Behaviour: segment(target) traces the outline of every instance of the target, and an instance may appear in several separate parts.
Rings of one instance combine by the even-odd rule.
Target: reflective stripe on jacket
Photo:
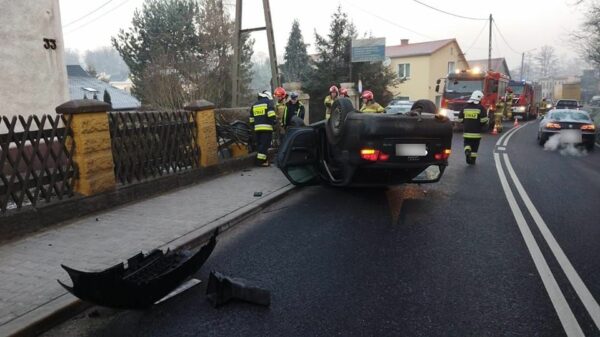
[[[265,98],[260,98],[255,104],[251,106],[249,120],[250,124],[254,126],[254,131],[273,131],[273,127],[276,123],[276,114],[273,107],[273,103],[269,100]]]
[[[484,107],[480,104],[468,103],[460,112],[458,118],[464,125],[464,138],[481,138],[481,133],[484,125],[488,124],[489,118],[487,117],[487,113]]]

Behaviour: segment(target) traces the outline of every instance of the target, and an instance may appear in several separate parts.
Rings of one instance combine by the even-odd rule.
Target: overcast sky
[[[313,44],[315,31],[324,36],[328,32],[331,15],[339,4],[357,26],[360,33],[369,32],[376,37],[385,37],[387,46],[399,44],[402,37],[414,42],[451,38],[456,38],[469,59],[487,58],[488,34],[488,22],[484,20],[472,20],[459,18],[432,10],[412,0],[293,0],[270,0],[278,58],[282,57],[293,19],[298,19],[306,43]],[[569,41],[570,34],[577,29],[583,15],[583,7],[574,5],[575,0],[506,0],[502,1],[482,0],[478,1],[456,0],[420,0],[420,2],[453,13],[474,18],[486,18],[492,14],[499,29],[493,28],[493,57],[505,57],[511,69],[521,64],[521,53],[545,45],[550,45],[556,48],[558,55],[572,58],[576,56],[575,48]],[[60,0],[65,46],[82,51],[110,45],[110,37],[116,35],[119,29],[129,27],[134,10],[141,7],[144,0]],[[262,9],[262,0],[244,0],[243,28],[250,28],[264,25],[264,17]],[[255,53],[267,52],[266,36],[265,32],[255,32],[252,36],[256,39]],[[235,9],[235,0],[224,0],[233,17]],[[105,5],[94,13],[82,18],[102,5]],[[314,49],[309,46],[309,53]]]

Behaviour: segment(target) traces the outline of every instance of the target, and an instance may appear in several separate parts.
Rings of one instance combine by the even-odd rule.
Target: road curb
[[[92,304],[84,302],[66,292],[51,301],[0,327],[0,336],[25,337],[36,336],[93,306]],[[209,223],[163,245],[157,248],[162,249],[170,248],[174,250],[187,249],[196,247],[208,241],[214,230],[218,228],[220,233],[224,232],[246,219],[258,213],[274,202],[281,200],[293,192],[296,186],[289,184],[261,197],[247,205],[240,208]]]

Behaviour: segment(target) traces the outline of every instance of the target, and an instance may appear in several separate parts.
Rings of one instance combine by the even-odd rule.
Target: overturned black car
[[[308,185],[322,182],[337,186],[387,186],[408,183],[431,183],[439,181],[448,163],[448,158],[451,152],[452,126],[447,117],[436,114],[437,109],[434,103],[428,100],[420,100],[414,103],[410,111],[405,113],[389,114],[362,113],[354,109],[350,99],[340,98],[333,103],[331,119],[306,126],[290,128],[279,151],[277,160],[279,167],[290,181],[297,185]]]

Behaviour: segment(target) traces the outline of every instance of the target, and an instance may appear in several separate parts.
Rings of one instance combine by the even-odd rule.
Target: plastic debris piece
[[[240,278],[236,278],[230,277],[215,271],[211,271],[209,278],[206,292],[208,301],[216,308],[224,305],[230,301],[235,299],[247,302],[264,306],[269,306],[271,302],[271,297],[269,291],[250,284],[247,280]]]

